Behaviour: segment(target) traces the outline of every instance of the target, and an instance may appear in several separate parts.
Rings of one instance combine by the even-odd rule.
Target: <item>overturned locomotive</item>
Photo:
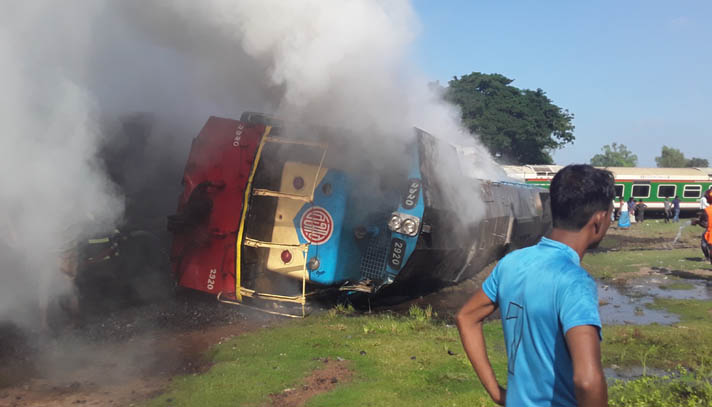
[[[509,250],[533,244],[551,227],[548,191],[520,183],[490,181],[472,178],[457,163],[465,157],[453,146],[417,128],[399,145],[397,157],[360,144],[358,138],[345,136],[332,129],[295,127],[256,113],[244,113],[239,121],[211,116],[193,143],[182,180],[185,189],[179,198],[177,213],[168,218],[168,227],[173,235],[171,254],[172,270],[178,285],[216,295],[220,301],[250,305],[261,300],[295,304],[303,310],[308,298],[327,289],[345,292],[375,294],[399,289],[418,294],[471,277]],[[476,219],[469,215],[468,205],[483,205]]]

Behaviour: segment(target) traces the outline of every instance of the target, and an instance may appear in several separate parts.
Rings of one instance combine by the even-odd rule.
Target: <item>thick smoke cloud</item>
[[[460,127],[457,110],[446,104],[427,85],[428,80],[413,65],[410,50],[420,26],[408,0],[307,0],[296,2],[276,0],[213,0],[56,2],[39,1],[7,3],[0,19],[0,72],[5,82],[0,98],[2,198],[0,204],[0,319],[21,319],[25,305],[62,291],[56,280],[60,252],[97,226],[122,222],[125,202],[136,201],[135,191],[146,190],[146,184],[179,184],[179,178],[156,180],[162,166],[181,169],[192,139],[209,115],[237,118],[243,110],[264,111],[295,121],[347,129],[378,151],[385,141],[409,135],[415,125],[457,144],[469,144],[478,164],[470,169],[473,175],[486,178],[495,174],[495,166],[485,151]],[[122,190],[109,175],[99,154],[122,142],[122,122],[138,114],[150,115],[149,139],[123,160],[126,177]],[[475,203],[464,208],[474,220],[483,209]]]
[[[21,6],[6,5],[0,26],[0,64],[4,85],[0,97],[0,125],[3,143],[0,152],[0,169],[3,181],[0,203],[1,268],[0,273],[0,319],[25,320],[31,305],[67,288],[57,277],[60,255],[92,222],[114,222],[120,214],[122,203],[113,186],[106,179],[95,154],[101,136],[96,118],[97,107],[87,88],[79,81],[84,65],[82,48],[88,48],[90,18],[85,15],[78,16],[72,8],[43,9],[39,2]],[[62,43],[74,45],[67,48]]]

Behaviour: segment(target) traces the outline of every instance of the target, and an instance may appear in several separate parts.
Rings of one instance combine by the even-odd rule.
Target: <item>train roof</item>
[[[613,173],[616,178],[648,179],[677,180],[707,180],[712,179],[712,169],[708,168],[651,168],[629,167],[607,167],[607,169]]]
[[[521,166],[507,165],[503,165],[502,167],[508,176],[517,179],[525,179],[541,177],[548,177],[552,176],[564,166],[552,165],[525,165]]]
[[[712,180],[712,168],[654,168],[632,167],[597,167],[611,171],[617,179],[635,179],[658,180],[686,180],[707,181]],[[553,177],[563,166],[551,165],[525,165],[521,166],[503,165],[502,167],[509,176],[516,179],[549,178]]]

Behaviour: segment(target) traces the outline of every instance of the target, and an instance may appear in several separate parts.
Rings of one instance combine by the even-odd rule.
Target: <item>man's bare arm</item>
[[[573,364],[575,392],[578,404],[582,407],[592,407],[607,406],[607,387],[601,363],[601,355],[598,328],[591,325],[581,325],[569,329],[565,336]]]
[[[486,352],[486,348],[482,325],[484,319],[495,311],[496,306],[482,290],[478,290],[473,297],[469,299],[458,313],[456,317],[457,325],[465,351],[479,378],[485,388],[495,403],[504,405],[506,397],[506,391],[498,383]]]

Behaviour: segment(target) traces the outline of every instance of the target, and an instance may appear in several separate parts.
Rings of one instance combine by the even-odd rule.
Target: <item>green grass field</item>
[[[273,404],[271,395],[282,393],[286,389],[299,389],[311,372],[324,366],[324,360],[343,360],[352,372],[350,380],[338,382],[330,391],[315,395],[305,403],[309,406],[493,406],[477,379],[462,349],[456,328],[450,324],[452,315],[435,316],[429,309],[411,307],[409,315],[381,314],[362,314],[341,308],[249,333],[213,347],[208,357],[214,363],[206,373],[175,377],[166,393],[146,402],[144,406],[265,406]],[[610,406],[712,406],[712,301],[657,299],[647,307],[667,310],[680,316],[680,322],[673,325],[605,326],[603,331],[602,356],[604,366],[621,370],[632,368],[642,369],[643,376],[622,381],[611,381],[609,388]],[[680,225],[659,223],[638,226],[628,231],[613,229],[602,246],[609,251],[586,254],[583,264],[595,277],[605,280],[656,267],[667,270],[704,270],[712,268],[698,259],[702,255],[696,245],[700,228],[688,227],[683,231],[679,246],[663,250],[659,246],[674,237]],[[506,381],[506,356],[500,321],[485,324],[489,355],[499,379]],[[666,285],[669,290],[687,290],[693,285],[681,279]]]
[[[346,360],[354,375],[350,382],[341,384],[332,391],[309,399],[308,406],[413,406],[428,405],[469,406],[489,405],[487,395],[479,384],[461,347],[456,328],[432,319],[426,310],[412,308],[409,316],[404,317],[387,314],[375,315],[362,315],[336,310],[302,320],[285,322],[282,326],[244,335],[215,347],[211,355],[214,365],[206,374],[176,378],[167,393],[149,402],[146,406],[261,406],[270,404],[270,394],[279,393],[288,388],[298,388],[303,378],[322,365],[324,358]],[[502,334],[498,324],[487,324],[486,331],[493,363],[502,380],[506,380],[506,360]]]
[[[210,356],[214,364],[205,374],[176,377],[167,393],[148,402],[145,406],[270,406],[270,394],[277,394],[288,388],[299,388],[304,377],[322,366],[325,358],[333,360],[344,359],[354,374],[350,382],[340,384],[328,393],[317,395],[308,401],[307,406],[470,406],[491,405],[467,360],[454,327],[426,316],[426,311],[412,308],[409,316],[355,314],[334,311],[302,320],[287,322],[278,327],[250,333],[214,347]],[[609,392],[613,406],[658,405],[708,405],[712,400],[712,387],[709,383],[712,366],[712,329],[708,316],[712,301],[659,301],[653,306],[664,307],[683,316],[681,323],[674,326],[612,326],[604,328],[603,361],[605,366],[656,368],[670,373],[668,377],[647,377],[611,384]],[[496,321],[484,325],[491,360],[500,380],[506,381],[506,360],[500,324]]]

